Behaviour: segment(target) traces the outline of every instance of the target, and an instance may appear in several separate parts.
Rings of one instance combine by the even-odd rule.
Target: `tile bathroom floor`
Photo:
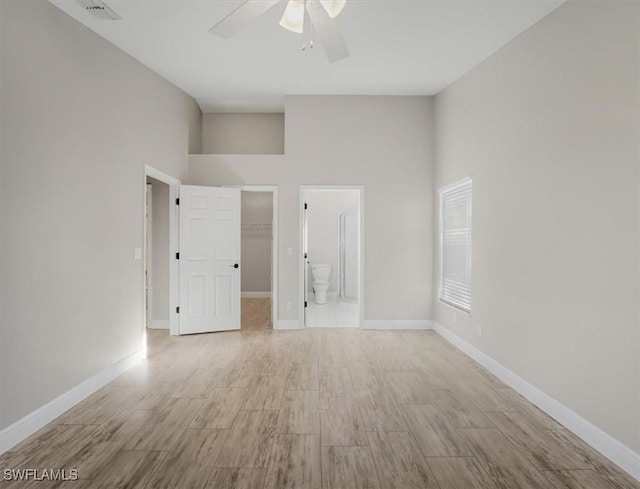
[[[342,301],[340,301],[335,293],[329,293],[326,304],[316,304],[313,292],[308,296],[308,304],[305,323],[306,327],[358,327],[359,323],[359,304]]]

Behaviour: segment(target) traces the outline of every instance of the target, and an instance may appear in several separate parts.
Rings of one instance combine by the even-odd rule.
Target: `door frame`
[[[176,309],[179,301],[179,274],[178,261],[175,257],[178,250],[179,237],[178,216],[178,208],[176,201],[179,197],[179,187],[182,181],[149,165],[144,165],[144,178],[145,192],[147,177],[150,177],[168,185],[169,187],[169,329],[170,335],[179,335],[179,316]],[[146,308],[143,301],[143,349],[146,353]],[[143,291],[143,300],[145,302],[144,269],[144,265],[142,268],[143,283],[142,287]],[[143,260],[146,260],[146,250],[143,250]],[[146,224],[143,224],[145,234],[146,232]]]
[[[279,200],[278,195],[278,185],[222,185],[226,188],[237,188],[242,191],[253,192],[268,192],[272,193],[272,236],[271,251],[272,255],[271,278],[271,304],[272,302],[271,315],[272,329],[278,329],[278,314],[279,282],[278,278],[279,274],[278,258],[279,254],[278,241],[279,243],[279,230],[278,225],[279,217],[278,204]]]
[[[299,185],[299,242],[298,281],[299,285],[298,292],[298,319],[300,328],[306,328],[305,321],[304,301],[306,284],[304,279],[305,263],[303,245],[304,241],[305,199],[305,193],[309,191],[335,190],[333,191],[348,190],[358,191],[359,199],[358,213],[359,219],[359,296],[359,322],[358,327],[363,328],[365,319],[364,315],[365,309],[365,269],[364,265],[365,261],[365,185]]]

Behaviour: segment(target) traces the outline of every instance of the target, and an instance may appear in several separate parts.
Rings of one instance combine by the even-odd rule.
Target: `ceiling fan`
[[[345,42],[336,20],[337,16],[343,9],[347,0],[288,0],[284,13],[280,21],[282,27],[293,32],[303,34],[307,31],[310,37],[314,31],[323,47],[330,62],[333,63],[349,56]],[[228,39],[283,0],[247,0],[236,9],[211,28],[209,32]],[[314,47],[311,39],[309,47]],[[303,43],[303,50],[307,45]]]

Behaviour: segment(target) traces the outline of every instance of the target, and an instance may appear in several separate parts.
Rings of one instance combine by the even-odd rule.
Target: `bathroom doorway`
[[[362,267],[364,246],[363,237],[363,212],[364,189],[359,186],[301,186],[301,297],[301,322],[306,327],[360,327],[364,318],[363,307],[364,284]]]
[[[272,330],[276,321],[277,289],[277,229],[277,188],[262,186],[242,186],[241,191],[241,331],[259,331]]]

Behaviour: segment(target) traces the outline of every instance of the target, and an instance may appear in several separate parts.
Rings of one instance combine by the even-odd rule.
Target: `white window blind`
[[[470,178],[440,189],[440,236],[441,242],[439,300],[467,313],[471,312],[471,257],[472,237],[471,233],[472,221],[472,182]]]

